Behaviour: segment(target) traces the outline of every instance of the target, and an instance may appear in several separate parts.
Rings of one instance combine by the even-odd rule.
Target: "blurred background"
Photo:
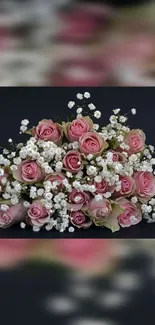
[[[155,240],[124,240],[86,239],[32,240],[27,240],[21,239],[13,240],[9,239],[5,240],[0,239],[0,285],[1,291],[0,300],[1,322],[7,324],[13,323],[14,324],[41,324],[88,325],[105,325],[144,324],[154,318],[155,280]]]
[[[155,0],[116,1],[106,1],[59,0],[0,0],[0,86],[7,86],[116,86],[155,86]]]

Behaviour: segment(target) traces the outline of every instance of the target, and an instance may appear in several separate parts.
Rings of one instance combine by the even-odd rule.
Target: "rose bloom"
[[[49,260],[51,259],[72,268],[77,274],[82,273],[92,276],[101,273],[107,272],[116,259],[113,257],[117,255],[115,253],[117,249],[118,251],[118,247],[115,240],[113,241],[106,239],[58,239],[46,241],[46,245],[44,253],[44,257]]]
[[[5,228],[9,227],[18,222],[25,220],[27,212],[27,209],[23,206],[23,202],[20,203],[9,207],[9,208],[6,212],[2,211],[0,211],[0,228]]]
[[[70,194],[69,192],[68,199],[68,210],[77,211],[81,210],[82,208],[86,210],[89,205],[91,198],[91,197],[90,193],[86,192],[79,192],[79,191],[75,189],[74,188]]]
[[[51,120],[45,120],[47,119],[40,121],[37,127],[34,127],[32,130],[32,134],[37,140],[50,141],[51,141],[58,145],[62,142],[61,141],[63,134],[62,128],[59,124],[55,123]]]
[[[109,186],[107,181],[103,180],[100,182],[92,182],[92,183],[96,188],[96,193],[99,194],[103,194],[109,191]]]
[[[66,155],[63,160],[63,162],[65,169],[69,171],[74,174],[75,173],[76,173],[82,169],[82,159],[81,155],[78,151],[74,150],[70,150],[72,151],[69,151]]]
[[[25,261],[26,258],[28,258],[32,251],[33,250],[34,240],[30,239],[0,239],[0,268],[10,268],[14,267],[19,263]]]
[[[79,139],[83,134],[88,132],[93,128],[93,124],[92,120],[88,117],[82,117],[75,120],[74,120],[70,123],[65,123],[64,126],[64,132],[68,140],[71,142],[79,141]]]
[[[142,219],[142,214],[139,207],[135,204],[134,204],[130,201],[124,198],[118,198],[117,201],[121,207],[123,210],[124,208],[124,212],[118,216],[118,221],[121,227],[130,227],[130,226],[138,224]]]
[[[61,173],[51,173],[53,174],[49,174],[46,178],[45,181],[50,181],[51,183],[56,182],[60,183],[59,184],[57,188],[58,191],[61,191],[62,190],[64,186],[63,183],[62,183],[65,178],[65,176]]]
[[[133,154],[143,151],[145,147],[145,143],[146,137],[142,130],[136,129],[135,130],[131,130],[126,136],[124,140],[125,143],[129,146],[129,150],[127,150],[130,155]]]
[[[133,178],[129,176],[120,176],[121,186],[121,190],[118,192],[115,191],[114,194],[115,197],[126,196],[130,196],[135,192],[135,188],[136,188],[135,182]]]
[[[136,195],[141,198],[147,201],[148,200],[155,195],[155,176],[150,172],[137,172],[134,174],[134,178],[136,185]]]
[[[23,160],[21,164],[17,166],[18,169],[14,171],[13,172],[13,177],[17,180],[21,182],[35,183],[36,182],[40,181],[44,179],[44,173],[41,168],[37,163],[36,161]]]
[[[104,224],[105,220],[110,214],[112,211],[112,209],[110,201],[105,198],[102,198],[104,199],[97,201],[95,198],[91,200],[89,207],[87,212],[88,214],[91,218],[97,227],[98,226],[102,226]]]
[[[108,151],[111,152],[113,155],[113,159],[112,157],[113,162],[119,162],[120,160],[120,154],[117,152],[113,150]]]
[[[30,206],[28,210],[28,213],[29,221],[32,226],[36,226],[41,227],[45,224],[50,220],[50,212],[46,208],[42,206],[41,202],[39,200],[35,200]]]
[[[74,211],[72,212],[71,213],[70,218],[71,222],[75,227],[80,228],[85,228],[85,229],[89,228],[92,224],[92,222],[86,215],[83,211]]]
[[[94,132],[87,132],[81,136],[79,140],[80,144],[80,150],[83,154],[87,155],[91,154],[98,155],[102,153],[104,149],[106,149],[108,146],[107,142],[98,134],[100,133]]]

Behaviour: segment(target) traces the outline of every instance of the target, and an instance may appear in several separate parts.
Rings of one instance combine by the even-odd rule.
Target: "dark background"
[[[23,136],[19,135],[20,121],[25,118],[29,119],[31,126],[36,125],[38,121],[44,118],[56,120],[57,119],[66,120],[72,111],[67,106],[68,102],[72,100],[80,104],[80,101],[76,100],[76,94],[79,92],[83,93],[88,90],[91,94],[90,102],[94,103],[97,108],[102,111],[102,122],[105,126],[114,108],[121,108],[124,113],[130,112],[131,108],[137,108],[137,115],[133,116],[129,114],[129,125],[133,128],[139,128],[143,129],[147,137],[147,143],[155,146],[155,88],[124,88],[115,87],[87,88],[38,88],[0,88],[1,107],[0,112],[1,112],[0,119],[1,123],[0,132],[0,146],[6,144],[7,144],[7,139],[11,138],[17,142],[21,142]],[[100,237],[107,238],[155,238],[155,224],[147,224],[143,222],[130,228],[122,229],[118,232],[112,234],[110,230],[95,227],[87,230],[77,230],[73,233],[60,233],[54,230],[55,231],[48,232],[43,230],[38,233],[34,233],[31,228],[23,230],[17,225],[5,230],[4,229],[0,230],[0,237],[11,238],[15,237],[22,238],[39,238],[53,238],[66,237],[78,238],[87,237],[96,238]]]

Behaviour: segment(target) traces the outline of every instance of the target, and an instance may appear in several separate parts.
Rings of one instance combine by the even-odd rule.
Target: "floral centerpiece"
[[[146,137],[143,131],[139,129],[130,129],[126,124],[128,117],[121,114],[120,108],[114,109],[108,125],[104,126],[97,124],[96,120],[101,118],[102,114],[91,101],[89,92],[77,95],[80,105],[70,100],[68,107],[76,113],[74,117],[60,123],[56,121],[44,119],[34,127],[28,128],[29,121],[25,119],[21,122],[20,133],[28,134],[30,138],[25,143],[13,144],[12,138],[8,140],[9,148],[4,148],[0,158],[0,228],[11,227],[15,223],[19,223],[21,227],[32,226],[33,231],[38,231],[43,228],[49,231],[54,228],[62,233],[67,229],[70,233],[79,228],[87,229],[92,226],[107,227],[113,232],[117,231],[122,227],[127,227],[138,224],[143,218],[150,222],[155,222],[155,184],[154,167],[155,163],[154,154],[154,147],[146,144]],[[132,107],[131,113],[136,115],[136,109]]]

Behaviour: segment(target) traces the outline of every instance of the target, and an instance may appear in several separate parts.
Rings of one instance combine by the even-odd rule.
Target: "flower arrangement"
[[[4,148],[0,158],[0,228],[8,228],[18,222],[21,227],[32,226],[33,231],[39,231],[42,227],[48,231],[55,229],[63,233],[66,229],[71,233],[77,228],[87,228],[92,226],[107,227],[113,232],[117,231],[122,227],[127,227],[138,224],[143,218],[150,222],[155,222],[155,184],[154,167],[155,163],[154,152],[154,147],[146,144],[146,137],[143,131],[139,129],[130,129],[126,124],[128,119],[127,115],[122,115],[119,108],[114,109],[108,125],[104,126],[95,123],[94,120],[100,119],[102,114],[90,100],[91,96],[87,91],[83,94],[77,94],[80,105],[72,101],[68,102],[68,107],[75,112],[75,116],[67,121],[60,123],[45,119],[39,122],[37,126],[28,129],[29,120],[25,119],[21,122],[20,132],[30,136],[26,143],[13,144],[12,138],[8,140],[9,148]],[[136,115],[136,108],[131,108],[132,115]]]

